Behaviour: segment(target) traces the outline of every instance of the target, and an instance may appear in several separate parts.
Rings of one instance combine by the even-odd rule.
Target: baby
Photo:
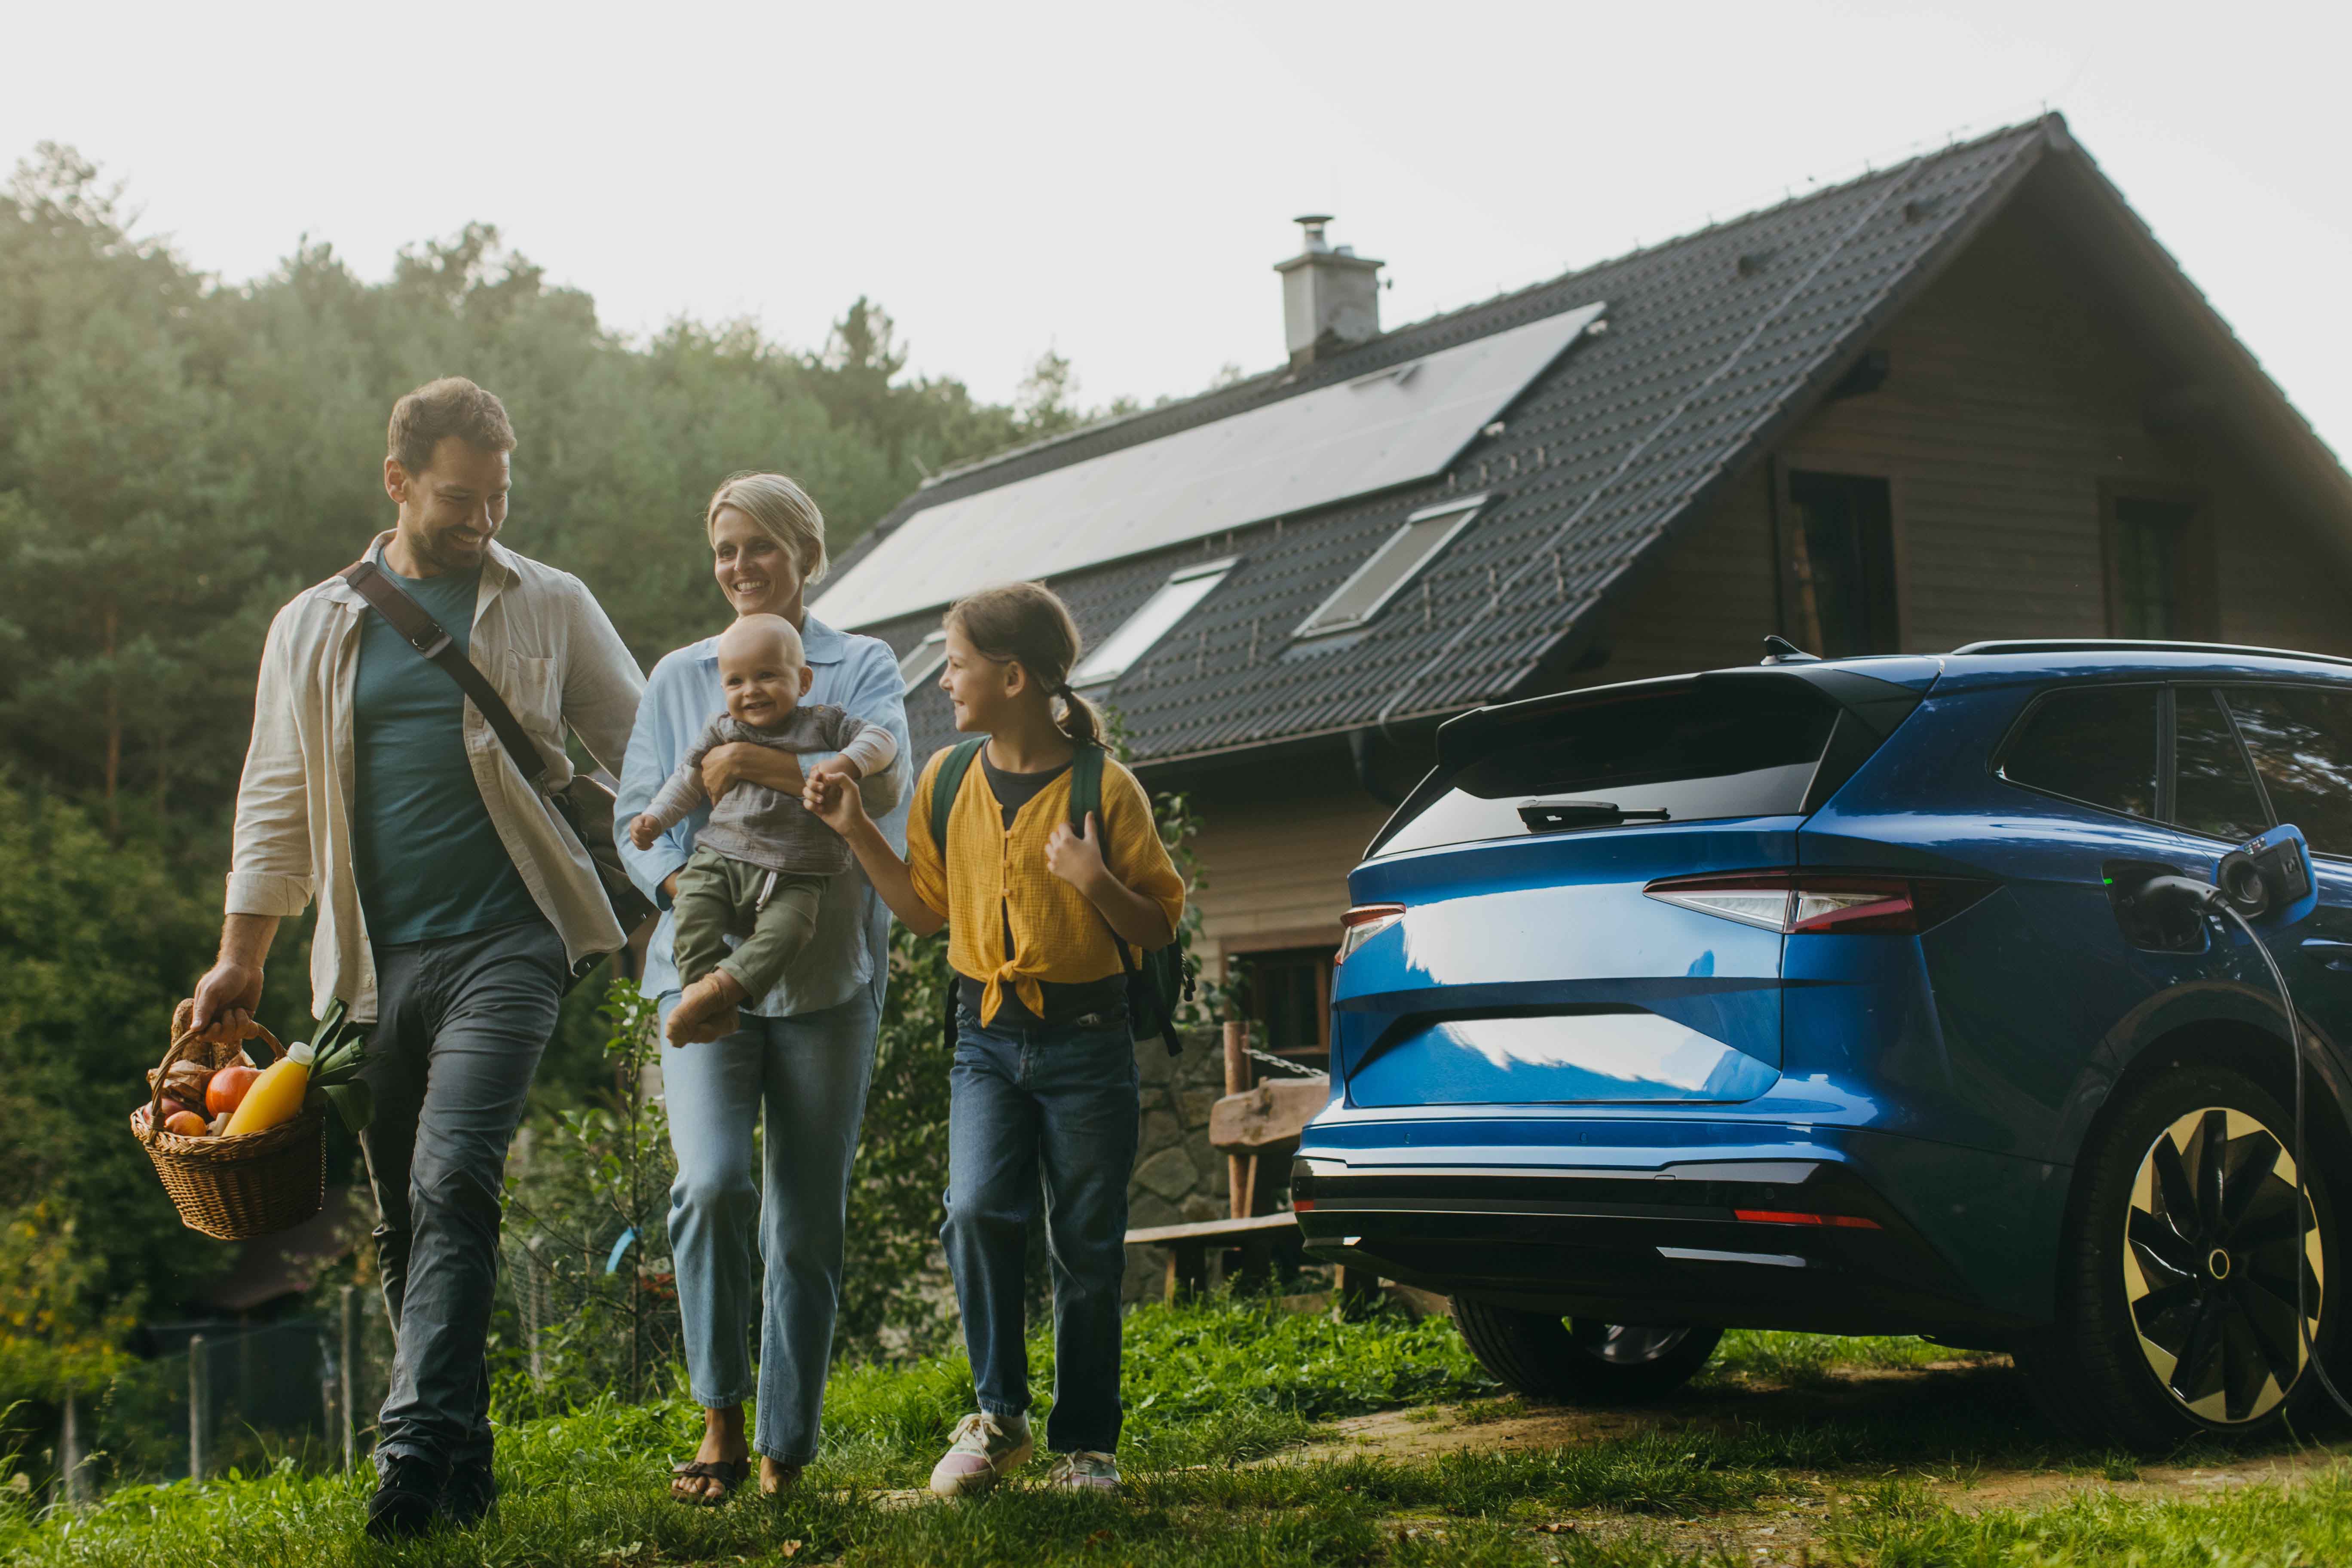
[[[685,989],[667,1023],[667,1039],[673,1047],[719,1039],[739,1028],[738,1005],[772,991],[814,931],[819,900],[829,880],[850,864],[849,848],[835,832],[803,807],[801,798],[746,781],[734,784],[716,802],[691,858],[677,875],[674,906],[675,953]],[[743,741],[794,753],[828,751],[840,753],[804,770],[810,783],[848,784],[892,763],[898,747],[889,732],[832,706],[801,704],[813,681],[797,629],[780,616],[741,616],[719,639],[718,660],[728,711],[710,720],[675,773],[627,829],[640,851],[709,798],[700,775],[704,754],[721,744]],[[744,938],[730,954],[723,940],[730,932]]]

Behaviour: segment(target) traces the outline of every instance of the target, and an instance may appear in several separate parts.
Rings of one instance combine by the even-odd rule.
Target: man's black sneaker
[[[482,1521],[497,1506],[499,1489],[489,1462],[460,1461],[454,1466],[440,1493],[439,1515],[457,1530],[468,1530]]]
[[[380,1464],[380,1484],[368,1504],[366,1532],[380,1542],[404,1540],[425,1534],[436,1522],[444,1483],[438,1466],[420,1456],[392,1456]]]

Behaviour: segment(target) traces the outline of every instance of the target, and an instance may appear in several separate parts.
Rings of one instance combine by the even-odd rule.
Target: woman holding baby
[[[649,948],[643,990],[659,998],[665,1032],[664,1084],[679,1173],[672,1193],[670,1228],[692,1394],[707,1413],[702,1446],[672,1483],[680,1501],[718,1503],[747,1478],[751,1451],[760,1453],[762,1490],[788,1487],[814,1455],[841,1276],[846,1191],[871,1070],[887,964],[888,912],[856,864],[789,820],[807,777],[829,773],[855,780],[868,814],[903,848],[908,775],[902,680],[887,643],[832,629],[805,612],[804,592],[826,569],[822,513],[797,484],[778,474],[745,474],[726,481],[705,510],[715,576],[738,627],[668,653],[652,670],[632,734],[615,812],[632,878],[665,910]],[[753,1127],[766,1114],[762,1179],[753,1182]],[[755,1390],[748,1341],[754,1319],[763,1322]],[[742,1404],[757,1392],[758,1427],[747,1439]],[[727,953],[719,932],[731,928],[745,939]]]

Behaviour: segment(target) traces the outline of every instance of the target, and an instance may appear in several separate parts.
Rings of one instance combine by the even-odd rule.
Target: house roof
[[[1239,556],[1224,581],[1105,693],[1139,763],[1166,762],[1455,711],[1533,689],[1674,531],[1825,395],[1877,333],[2047,158],[2074,162],[2105,213],[2100,238],[2137,246],[2143,272],[2164,278],[2200,320],[2183,353],[2221,357],[2235,378],[2260,383],[2272,427],[2306,447],[2308,479],[2343,505],[2352,484],[2052,115],[1521,290],[1391,331],[1293,376],[1286,369],[1014,451],[943,476],[906,500],[841,562],[845,570],[913,515],[943,501],[1173,434],[1592,302],[1608,300],[1606,331],[1559,359],[1440,478],[1055,578],[1090,646],[1114,632],[1176,568],[1195,560]],[[1479,491],[1493,498],[1469,526],[1360,633],[1297,643],[1291,631],[1417,509]],[[919,689],[908,700],[919,750],[944,742],[951,731],[942,695]],[[864,627],[905,653],[938,624],[929,611]]]

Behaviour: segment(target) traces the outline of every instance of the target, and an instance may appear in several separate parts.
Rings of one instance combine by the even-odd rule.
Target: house
[[[1077,683],[1119,714],[1136,763],[1154,787],[1189,791],[1201,814],[1208,961],[1232,967],[1276,1047],[1317,1051],[1346,870],[1431,756],[1433,727],[1471,706],[1566,688],[1755,661],[1771,632],[1821,654],[1941,650],[1985,637],[2123,636],[2244,642],[2352,654],[2352,479],[2053,115],[1449,314],[1381,331],[1375,261],[1331,247],[1310,218],[1304,253],[1280,264],[1289,360],[1268,374],[947,473],[909,497],[843,560],[814,608],[901,651],[919,752],[950,740],[935,628],[954,595],[1009,574],[1046,577],[1072,605],[1093,652]]]

